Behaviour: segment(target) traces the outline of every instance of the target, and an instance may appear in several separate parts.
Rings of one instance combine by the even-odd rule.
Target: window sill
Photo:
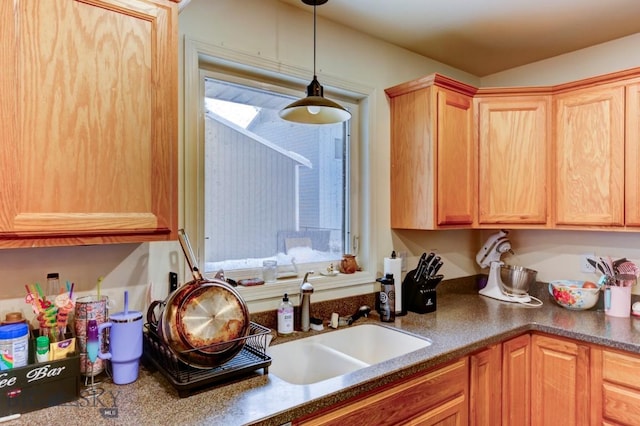
[[[376,277],[373,273],[366,271],[362,271],[352,274],[342,274],[332,277],[317,275],[309,275],[308,280],[315,289],[311,301],[322,301],[336,299],[361,294],[368,294],[374,291]],[[279,280],[275,283],[271,283],[257,286],[246,287],[240,286],[236,288],[249,307],[250,312],[254,313],[276,309],[284,294],[287,293],[292,303],[297,306],[300,302],[300,287],[304,274],[295,278]]]

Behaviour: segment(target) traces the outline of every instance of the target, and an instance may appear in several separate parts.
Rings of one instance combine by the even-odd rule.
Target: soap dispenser
[[[294,332],[294,310],[293,306],[289,300],[287,292],[285,293],[277,312],[277,328],[278,334],[283,335],[288,335]]]

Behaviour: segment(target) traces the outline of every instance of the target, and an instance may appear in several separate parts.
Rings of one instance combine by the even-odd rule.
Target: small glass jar
[[[265,283],[271,283],[276,282],[277,278],[277,260],[263,260],[262,273],[263,279]]]

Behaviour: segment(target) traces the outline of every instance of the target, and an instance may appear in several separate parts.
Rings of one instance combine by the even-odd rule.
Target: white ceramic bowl
[[[563,307],[572,310],[586,310],[595,306],[598,302],[600,291],[600,287],[594,288],[583,288],[584,281],[572,280],[557,280],[549,282],[549,292],[557,303]]]

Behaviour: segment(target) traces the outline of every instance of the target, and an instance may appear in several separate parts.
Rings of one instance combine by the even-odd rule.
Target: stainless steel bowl
[[[518,295],[524,295],[528,294],[531,284],[535,282],[537,274],[537,271],[519,266],[509,265],[502,265],[500,271],[500,276],[503,287],[503,291],[509,294]]]

